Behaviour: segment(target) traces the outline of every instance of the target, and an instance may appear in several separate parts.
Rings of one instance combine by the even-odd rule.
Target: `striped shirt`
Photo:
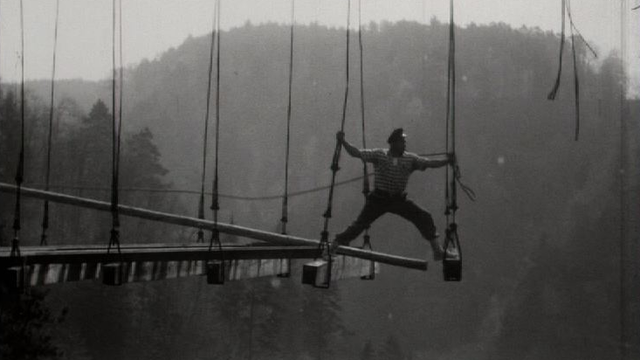
[[[391,156],[388,149],[361,149],[360,151],[363,161],[374,164],[375,184],[375,189],[387,192],[394,195],[402,194],[405,190],[410,174],[416,170],[425,170],[432,163],[428,158],[421,157],[416,154],[405,151],[400,157]]]

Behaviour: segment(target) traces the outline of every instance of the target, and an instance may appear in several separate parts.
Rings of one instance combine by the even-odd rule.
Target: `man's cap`
[[[403,128],[398,128],[394,130],[388,138],[387,142],[390,143],[398,141],[402,141],[406,136],[406,135],[403,130]]]

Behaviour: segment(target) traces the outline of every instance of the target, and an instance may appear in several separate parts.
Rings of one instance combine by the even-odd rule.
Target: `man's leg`
[[[433,252],[434,260],[441,260],[443,255],[443,250],[437,239],[438,235],[437,234],[435,225],[431,214],[410,200],[405,200],[395,204],[390,210],[390,212],[394,213],[406,219],[414,224],[418,229],[423,237],[430,242]]]
[[[374,221],[387,211],[385,203],[370,196],[367,200],[357,219],[344,231],[341,233],[337,234],[335,239],[334,244],[339,245],[347,245],[359,235]]]

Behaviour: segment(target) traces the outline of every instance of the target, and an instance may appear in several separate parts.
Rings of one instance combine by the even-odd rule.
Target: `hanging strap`
[[[24,54],[24,19],[23,0],[20,0],[20,15],[21,37],[21,100],[20,104],[21,110],[21,134],[19,158],[15,177],[16,187],[16,199],[14,213],[14,224],[13,222],[14,237],[12,241],[12,246],[10,254],[11,257],[16,256],[21,257],[19,243],[21,224],[21,186],[24,180],[25,145],[25,99]]]

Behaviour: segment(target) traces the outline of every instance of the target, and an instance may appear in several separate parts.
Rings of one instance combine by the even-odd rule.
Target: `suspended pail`
[[[103,284],[111,286],[117,286],[122,285],[124,277],[124,267],[122,263],[109,263],[102,266],[102,276]]]
[[[215,261],[211,261],[207,262],[206,272],[207,278],[207,284],[224,284],[225,277],[224,270],[224,262],[219,260]]]
[[[458,248],[452,247],[446,249],[443,260],[443,273],[445,281],[461,281],[462,263],[461,256]]]

